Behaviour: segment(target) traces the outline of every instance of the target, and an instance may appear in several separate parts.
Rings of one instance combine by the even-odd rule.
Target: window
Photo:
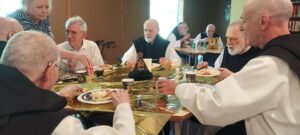
[[[0,0],[0,16],[5,16],[14,11],[20,8],[21,8],[21,4],[20,0],[8,0],[10,1],[6,0]]]
[[[179,22],[183,21],[183,1],[185,0],[150,0],[150,18],[156,19],[159,23],[160,27],[160,34],[163,38],[167,38],[167,37],[172,30],[178,23]]]

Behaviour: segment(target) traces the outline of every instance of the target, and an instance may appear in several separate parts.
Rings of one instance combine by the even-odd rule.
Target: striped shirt
[[[50,36],[53,37],[53,34],[50,29],[50,18],[49,16],[44,20],[38,23],[33,22],[33,21],[32,17],[26,14],[23,10],[19,9],[12,13],[7,16],[15,19],[22,25],[24,30],[34,30],[39,31],[45,33]]]

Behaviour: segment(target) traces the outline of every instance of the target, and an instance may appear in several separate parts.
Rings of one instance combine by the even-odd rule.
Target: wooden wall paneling
[[[119,54],[120,52],[121,40],[121,36],[120,11],[120,1],[118,0],[90,0],[86,1],[80,0],[72,0],[72,16],[77,15],[81,16],[87,23],[88,25],[88,34],[87,39],[95,41],[95,40],[99,40],[112,41],[116,43],[116,48],[113,48],[105,49],[103,54],[102,54],[107,63],[111,64],[113,63],[117,63],[117,60],[114,54]]]
[[[52,1],[53,5],[52,10],[50,14],[51,18],[51,29],[54,35],[54,39],[56,42],[58,44],[65,41],[65,29],[64,25],[67,18],[68,18],[67,11],[67,0],[54,0]]]
[[[149,18],[150,12],[149,13],[150,7],[150,0],[126,0],[126,2],[124,2],[124,10],[123,14],[124,18],[124,36],[125,40],[124,45],[124,50],[122,50],[122,54],[123,53],[132,45],[133,40],[139,37],[143,36],[143,24],[145,20]]]

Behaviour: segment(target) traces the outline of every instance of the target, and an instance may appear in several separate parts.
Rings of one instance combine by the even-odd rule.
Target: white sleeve
[[[257,115],[267,110],[275,109],[285,93],[288,93],[289,87],[287,82],[290,70],[287,64],[275,57],[261,56],[250,61],[241,71],[234,74],[222,81],[217,83],[215,87],[203,87],[192,84],[182,84],[178,86],[175,91],[183,106],[189,110],[204,124],[222,126],[233,123],[240,120]],[[282,65],[279,69],[277,64]]]
[[[65,117],[54,130],[51,135],[102,135],[135,135],[135,128],[133,116],[131,109],[129,104],[119,104],[117,108],[115,113],[113,127],[105,126],[98,126],[92,127],[86,130],[84,129],[80,120],[74,117],[70,116]]]
[[[221,37],[219,35],[218,44],[219,47],[224,47]]]
[[[201,33],[199,33],[194,39],[194,43],[197,44],[198,44],[201,39]]]
[[[180,47],[181,43],[181,41],[180,40],[176,40],[176,36],[172,33],[171,32],[167,39],[168,40],[170,41],[170,44],[173,48]]]
[[[218,57],[215,61],[214,66],[216,69],[219,69],[221,66],[223,59],[224,53],[224,49],[226,48],[224,48]]]
[[[93,57],[91,57],[93,61],[93,65],[95,66],[99,66],[104,64],[104,61],[101,53],[100,50],[96,44],[97,43],[92,42],[93,45],[89,45],[92,47],[89,49],[93,49],[90,51],[92,52],[91,56]]]
[[[178,63],[176,64],[181,65],[181,60],[180,56],[179,56],[174,48],[169,45],[171,44],[169,44],[166,50],[165,58],[167,58],[173,61],[171,62],[174,63]]]
[[[128,60],[132,61],[136,61],[137,57],[137,54],[136,49],[133,43],[132,46],[126,51],[128,52],[125,52],[122,58],[122,63],[120,64],[126,64],[124,63]]]

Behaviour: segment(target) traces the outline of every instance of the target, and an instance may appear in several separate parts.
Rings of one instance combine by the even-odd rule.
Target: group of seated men
[[[227,46],[214,64],[218,67],[227,67],[220,68],[222,80],[213,87],[204,85],[200,86],[191,83],[177,84],[170,80],[157,80],[158,91],[163,94],[176,94],[182,105],[192,112],[199,121],[204,124],[222,126],[229,125],[216,134],[227,134],[241,125],[245,127],[247,134],[299,134],[299,107],[298,103],[300,86],[299,79],[299,60],[300,48],[295,46],[299,41],[299,35],[290,35],[288,29],[288,22],[292,12],[292,3],[288,0],[274,0],[273,6],[269,4],[269,0],[252,0],[245,3],[242,16],[243,22],[232,23],[227,30]],[[62,110],[67,103],[63,96],[68,97],[67,93],[73,93],[76,97],[83,89],[77,85],[72,85],[61,90],[56,93],[51,90],[52,86],[56,83],[60,56],[66,58],[73,56],[77,58],[75,62],[67,60],[65,69],[72,72],[77,70],[77,61],[92,63],[87,57],[78,56],[73,53],[58,48],[52,38],[45,34],[35,31],[22,31],[20,24],[8,18],[0,17],[1,44],[6,45],[1,56],[0,72],[4,73],[0,76],[1,81],[0,108],[0,134],[126,134],[135,135],[135,127],[132,112],[129,103],[129,96],[127,91],[113,91],[111,96],[116,109],[113,122],[113,127],[101,126],[96,126],[88,129],[84,129],[81,122],[77,119],[67,114]],[[133,67],[138,54],[142,53],[145,58],[150,57],[155,61],[181,61],[169,41],[162,39],[159,35],[159,27],[156,20],[149,19],[144,22],[144,37],[136,39],[132,46],[124,55],[122,63],[129,68]],[[60,48],[68,48],[72,51],[83,51],[87,50],[84,46],[86,34],[86,26],[83,21],[79,21],[77,16],[67,21],[66,26],[68,42],[62,43]],[[204,61],[198,67],[208,66]],[[277,10],[282,5],[286,10]],[[250,47],[249,45],[258,47],[263,50]]]

